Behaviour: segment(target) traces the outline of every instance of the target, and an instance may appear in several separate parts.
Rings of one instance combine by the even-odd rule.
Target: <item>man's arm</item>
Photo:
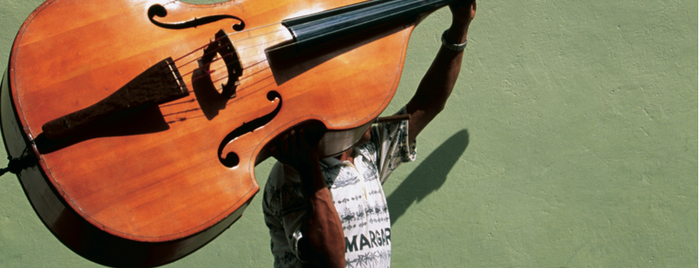
[[[306,139],[303,128],[299,128],[288,132],[274,143],[275,157],[281,162],[294,168],[300,174],[303,195],[306,202],[307,213],[301,231],[303,237],[298,243],[298,249],[301,259],[310,263],[317,267],[345,267],[344,251],[345,247],[344,234],[339,216],[334,206],[331,194],[326,185],[319,163],[320,158],[314,147],[309,145]]]
[[[461,65],[463,55],[463,51],[455,51],[442,46],[433,62],[420,84],[415,94],[407,105],[407,111],[411,116],[409,124],[409,141],[414,141],[417,136],[436,115],[442,111],[458,77]],[[452,13],[452,23],[444,38],[449,42],[459,44],[466,42],[468,29],[476,11],[476,4],[475,0],[466,0],[450,5],[450,9]]]

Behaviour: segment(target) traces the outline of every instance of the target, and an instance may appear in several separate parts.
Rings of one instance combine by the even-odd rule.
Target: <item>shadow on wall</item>
[[[440,188],[446,180],[447,176],[467,147],[469,143],[469,132],[465,129],[456,133],[435,150],[407,177],[387,199],[389,207],[391,222],[393,225],[401,217],[414,202],[420,202],[432,192]]]

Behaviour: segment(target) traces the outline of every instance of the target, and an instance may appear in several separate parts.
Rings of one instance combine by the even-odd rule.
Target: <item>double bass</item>
[[[172,0],[48,0],[36,9],[22,25],[12,47],[8,70],[3,79],[1,101],[2,131],[9,157],[29,163],[16,171],[24,190],[38,215],[57,238],[76,253],[95,262],[111,266],[156,266],[181,258],[206,244],[237,220],[259,189],[253,167],[270,156],[268,145],[277,136],[295,125],[313,121],[324,129],[319,146],[327,156],[349,149],[388,105],[398,86],[410,34],[423,17],[455,0],[240,0],[208,5],[194,5]]]

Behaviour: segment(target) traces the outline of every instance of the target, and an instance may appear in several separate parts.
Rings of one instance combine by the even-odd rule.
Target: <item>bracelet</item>
[[[459,43],[454,43],[446,39],[446,36],[448,29],[443,32],[441,40],[444,47],[450,50],[459,52],[464,50],[467,45],[468,41],[469,40],[465,40],[464,43],[458,44]]]

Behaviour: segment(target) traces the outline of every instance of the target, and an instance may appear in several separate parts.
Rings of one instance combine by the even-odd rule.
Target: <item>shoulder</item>
[[[296,171],[292,168],[277,161],[273,167],[265,184],[263,196],[263,209],[273,213],[277,216],[281,216],[291,207],[296,207],[303,203],[303,198],[300,181],[300,177]]]
[[[273,166],[269,174],[268,179],[266,183],[265,188],[266,189],[274,187],[279,187],[285,184],[300,183],[300,177],[298,173],[292,168],[287,165],[285,165],[280,162],[276,162]]]

